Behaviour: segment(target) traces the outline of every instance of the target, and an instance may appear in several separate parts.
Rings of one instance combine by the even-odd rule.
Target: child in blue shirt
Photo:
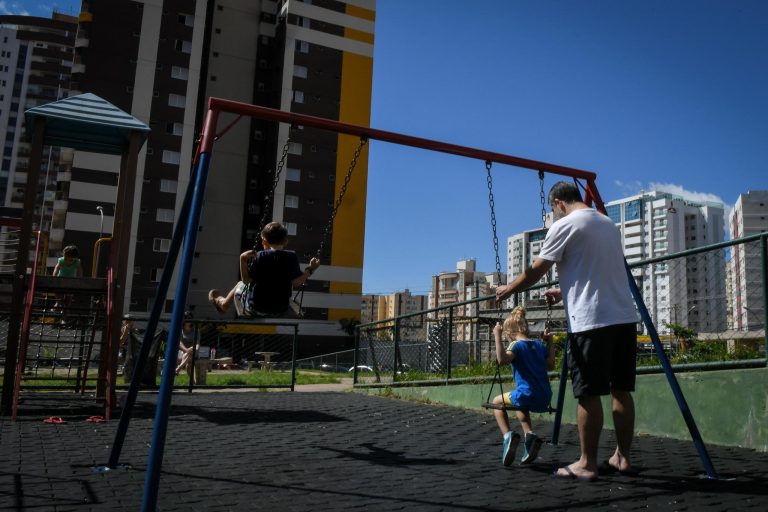
[[[511,364],[516,385],[514,390],[494,398],[493,404],[510,404],[520,409],[515,411],[522,428],[524,436],[524,451],[520,464],[531,464],[537,457],[542,441],[533,431],[531,423],[530,412],[547,412],[551,401],[552,393],[547,371],[554,368],[555,355],[551,345],[551,336],[547,327],[542,337],[545,342],[529,339],[529,331],[525,308],[519,306],[514,308],[503,324],[497,323],[494,329],[497,360],[499,364]],[[514,458],[516,449],[521,439],[520,435],[510,430],[508,417],[506,411],[494,409],[495,416],[503,437],[503,452],[502,461],[505,466],[509,466]],[[510,342],[506,350],[502,343],[502,332]]]

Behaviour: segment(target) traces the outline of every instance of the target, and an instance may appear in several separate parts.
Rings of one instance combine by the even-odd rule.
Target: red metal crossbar
[[[203,152],[210,152],[216,136],[215,132],[218,114],[224,112],[253,117],[258,119],[312,127],[377,140],[493,162],[585,180],[593,184],[597,174],[592,172],[544,162],[463,146],[366,127],[318,117],[295,113],[213,97],[209,99],[209,110],[203,130],[201,146]]]

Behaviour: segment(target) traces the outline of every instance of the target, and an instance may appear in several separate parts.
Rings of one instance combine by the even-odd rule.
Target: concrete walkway
[[[529,466],[503,467],[500,463],[500,438],[493,418],[486,413],[350,393],[328,392],[272,393],[176,393],[173,398],[160,490],[159,511],[291,510],[312,511],[363,510],[367,511],[602,510],[644,510],[735,511],[768,509],[768,467],[766,454],[738,448],[708,446],[714,464],[723,480],[705,480],[693,443],[647,436],[638,437],[632,449],[635,461],[643,470],[638,478],[605,473],[595,483],[552,478],[552,470],[577,458],[578,448],[575,428],[564,424],[559,446],[544,445],[538,461]],[[24,403],[20,421],[0,420],[0,510],[31,511],[140,510],[156,395],[141,395],[120,460],[131,468],[96,474],[91,468],[106,462],[117,422],[89,423],[84,420],[92,413],[86,406],[40,401]],[[601,455],[608,456],[614,439],[609,431],[602,438]],[[67,423],[46,425],[41,419],[56,414]],[[545,438],[551,432],[550,424],[536,427]]]

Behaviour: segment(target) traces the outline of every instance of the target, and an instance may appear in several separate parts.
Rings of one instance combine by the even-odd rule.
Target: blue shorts
[[[551,404],[551,393],[549,396],[537,397],[522,394],[518,388],[508,392],[504,398],[506,403],[511,404],[519,409],[534,412],[548,412]]]

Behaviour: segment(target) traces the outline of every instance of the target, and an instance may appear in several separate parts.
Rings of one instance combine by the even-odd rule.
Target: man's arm
[[[540,258],[536,258],[533,263],[520,274],[509,284],[500,286],[496,288],[496,300],[500,302],[517,292],[523,291],[537,283],[553,265],[554,261],[545,260]]]

